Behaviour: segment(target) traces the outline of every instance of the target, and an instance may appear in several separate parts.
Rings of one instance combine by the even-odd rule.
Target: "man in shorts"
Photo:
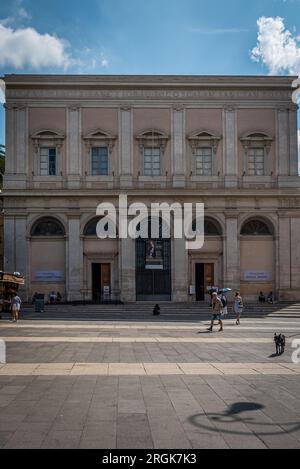
[[[212,332],[213,330],[214,322],[216,319],[219,323],[220,327],[219,332],[223,331],[223,324],[221,319],[221,315],[223,307],[222,301],[221,300],[218,296],[217,292],[214,292],[212,296],[212,316],[211,325],[208,329],[208,331]]]

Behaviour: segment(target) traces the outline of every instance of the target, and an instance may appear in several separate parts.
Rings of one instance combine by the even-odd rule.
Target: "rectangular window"
[[[250,148],[248,151],[248,174],[251,176],[263,176],[265,173],[265,161],[264,148]]]
[[[40,151],[40,175],[45,176],[55,176],[56,174],[56,148],[41,148]]]
[[[108,175],[108,148],[106,147],[93,147],[92,150],[92,158],[91,167],[92,171],[91,172],[93,176],[100,176],[104,175],[104,176]]]
[[[157,148],[144,148],[144,175],[149,176],[160,176],[161,174],[160,153],[160,149],[159,147]]]
[[[196,175],[201,176],[212,176],[212,148],[197,148],[195,158],[196,171]]]

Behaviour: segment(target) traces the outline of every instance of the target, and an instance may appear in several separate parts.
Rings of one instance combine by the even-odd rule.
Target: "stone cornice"
[[[50,86],[75,86],[79,85],[96,86],[124,86],[139,87],[143,86],[150,87],[180,86],[223,87],[287,87],[291,89],[291,85],[297,77],[293,76],[215,76],[195,75],[191,76],[185,75],[34,75],[10,74],[3,77],[7,86]]]
[[[293,90],[292,85],[295,77],[241,76],[144,76],[66,75],[6,75],[4,79],[6,86],[6,96],[8,100],[33,99],[59,100],[64,99],[76,102],[83,100],[120,100],[130,107],[133,101],[152,100],[166,100],[179,101],[174,108],[179,109],[185,106],[181,102],[188,103],[195,100],[224,101],[224,105],[230,100],[278,100],[291,102],[291,98]]]

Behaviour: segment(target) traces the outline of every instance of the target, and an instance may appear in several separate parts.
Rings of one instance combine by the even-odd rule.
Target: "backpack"
[[[221,297],[221,301],[224,308],[225,307],[227,306],[227,301],[225,297]]]

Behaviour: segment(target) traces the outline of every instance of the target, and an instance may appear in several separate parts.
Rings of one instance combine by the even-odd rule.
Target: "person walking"
[[[21,300],[17,293],[15,293],[12,299],[11,304],[12,316],[12,320],[13,322],[17,322],[19,318],[20,307],[21,305]]]
[[[223,324],[221,318],[221,313],[223,306],[221,299],[218,296],[217,292],[212,293],[212,314],[211,325],[208,329],[208,331],[212,332],[213,331],[214,321],[217,320],[220,326],[219,332],[223,331]]]
[[[222,303],[221,318],[226,319],[228,312],[227,303],[227,299],[224,293],[225,292],[222,292],[220,298]]]
[[[237,292],[235,293],[234,306],[234,311],[236,315],[236,325],[240,325],[240,319],[243,309],[243,301],[241,296],[239,292]]]
[[[156,316],[160,315],[160,308],[158,304],[156,304],[153,310],[153,315]]]

